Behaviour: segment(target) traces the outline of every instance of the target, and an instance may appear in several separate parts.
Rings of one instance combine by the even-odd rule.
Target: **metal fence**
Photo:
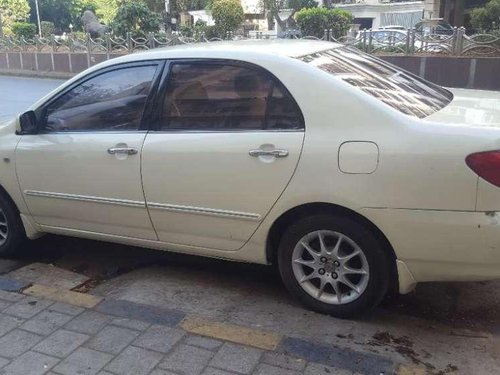
[[[440,34],[423,34],[413,30],[361,30],[356,37],[342,37],[337,40],[333,36],[332,30],[325,30],[322,37],[301,36],[299,31],[292,31],[283,34],[282,37],[289,38],[314,39],[338,42],[354,46],[366,52],[372,53],[411,54],[437,54],[457,56],[500,56],[500,34],[483,34],[467,35],[464,28],[454,28],[448,35]],[[155,34],[151,33],[143,37],[134,37],[129,33],[123,37],[119,37],[108,34],[100,38],[92,38],[89,33],[83,36],[69,35],[65,37],[51,36],[46,38],[37,36],[33,39],[15,38],[5,37],[0,39],[0,52],[80,53],[109,55],[130,53],[143,50],[182,44],[223,40],[219,38],[209,39],[202,33],[186,36],[179,34]],[[244,37],[228,33],[224,39],[228,40],[249,39]],[[256,32],[255,39],[270,38],[262,33]]]
[[[362,30],[356,38],[350,37],[343,37],[340,41],[347,44],[351,44],[366,52],[373,53],[390,53],[411,55],[416,54],[428,54],[460,56],[500,56],[500,32],[497,34],[481,34],[467,35],[465,28],[454,28],[446,34],[424,34],[410,29],[405,31],[401,30]]]

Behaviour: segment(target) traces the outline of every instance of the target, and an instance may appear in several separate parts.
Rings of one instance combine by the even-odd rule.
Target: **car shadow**
[[[71,271],[86,275],[94,281],[90,286],[105,294],[115,295],[113,288],[123,289],[121,280],[134,279],[135,284],[141,281],[147,286],[149,278],[157,278],[156,282],[165,287],[163,293],[168,295],[169,280],[176,280],[172,287],[178,292],[176,296],[170,296],[173,302],[182,303],[182,293],[193,296],[192,284],[221,295],[219,303],[222,309],[231,309],[231,305],[223,302],[229,298],[238,300],[245,305],[245,298],[260,306],[265,306],[264,301],[272,301],[275,311],[277,305],[284,309],[292,307],[294,311],[306,310],[297,304],[287,292],[282,283],[276,267],[241,263],[148,249],[103,242],[52,235],[46,235],[40,239],[28,242],[14,259],[21,265],[36,262],[49,263]],[[392,295],[385,298],[380,307],[363,319],[371,322],[386,321],[388,315],[402,315],[442,324],[455,328],[478,330],[486,330],[497,329],[500,325],[500,281],[470,283],[420,283],[415,292],[405,295]],[[194,296],[195,304],[203,304],[202,296]],[[201,306],[193,310],[198,313]]]

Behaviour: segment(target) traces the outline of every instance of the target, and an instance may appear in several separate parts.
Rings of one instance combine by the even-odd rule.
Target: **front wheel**
[[[24,228],[21,219],[17,210],[13,203],[2,194],[0,192],[0,256],[5,256],[14,254],[22,243],[26,238]]]
[[[288,290],[304,304],[313,310],[341,318],[347,318],[361,315],[371,310],[380,302],[388,290],[389,278],[389,258],[376,237],[364,226],[349,218],[333,215],[315,215],[298,220],[286,230],[280,242],[278,253],[279,268],[283,280]]]

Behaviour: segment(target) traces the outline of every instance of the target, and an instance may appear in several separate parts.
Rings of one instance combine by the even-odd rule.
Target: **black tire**
[[[7,222],[7,235],[4,242],[3,237],[0,240],[3,241],[0,245],[0,256],[7,256],[15,254],[26,238],[25,231],[18,211],[15,206],[4,194],[0,193],[0,222]],[[0,231],[5,234],[5,225],[0,224]]]
[[[351,318],[365,315],[379,304],[388,291],[390,276],[389,267],[391,259],[379,241],[369,229],[348,217],[324,214],[302,218],[290,225],[285,231],[281,239],[278,251],[278,263],[281,276],[284,283],[289,292],[303,304],[314,311],[331,315],[338,318]],[[364,290],[352,301],[341,304],[326,303],[312,296],[302,287],[294,273],[292,255],[295,248],[300,240],[310,233],[320,230],[333,231],[349,238],[355,243],[365,256],[364,261],[369,267],[369,272],[364,285]],[[331,298],[337,295],[331,286]],[[332,277],[336,276],[335,271],[330,270]]]

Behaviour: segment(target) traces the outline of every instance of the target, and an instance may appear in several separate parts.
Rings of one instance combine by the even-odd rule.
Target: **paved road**
[[[64,81],[49,79],[43,79],[25,78],[4,76],[0,76],[0,121],[14,116],[28,108],[34,102],[52,90],[60,85]]]
[[[332,347],[349,349],[366,354],[377,354],[394,362],[427,368],[430,374],[500,374],[500,282],[422,284],[414,294],[387,299],[369,318],[361,321],[338,320],[308,311],[294,301],[285,291],[274,268],[190,257],[92,241],[49,236],[28,244],[23,252],[13,259],[0,261],[0,275],[33,261],[51,264],[89,276],[93,280],[85,286],[92,293],[100,296],[176,310],[234,324],[273,331],[283,335],[326,344]],[[52,81],[0,77],[0,111],[19,111],[60,82]],[[19,94],[14,95],[5,87],[6,83]]]

